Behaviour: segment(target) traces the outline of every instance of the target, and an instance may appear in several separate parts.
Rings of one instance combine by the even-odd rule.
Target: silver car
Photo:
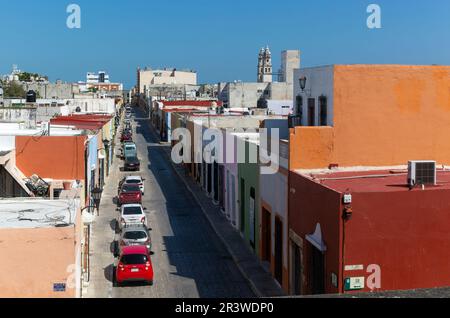
[[[144,210],[147,210],[141,206],[143,205],[137,204],[126,204],[122,205],[120,214],[116,222],[116,229],[121,231],[128,226],[133,225],[147,225],[147,218]]]
[[[115,248],[115,254],[116,256],[120,254],[122,248],[128,246],[133,246],[137,245],[142,246],[146,246],[150,254],[152,245],[150,233],[148,228],[144,225],[130,225],[124,227],[120,236],[116,243]]]

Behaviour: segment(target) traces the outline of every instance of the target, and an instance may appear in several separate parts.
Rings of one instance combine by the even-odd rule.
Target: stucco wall
[[[305,240],[306,235],[310,235],[314,233],[318,222],[321,226],[322,230],[322,237],[327,248],[325,260],[325,289],[327,293],[339,293],[339,288],[332,286],[331,272],[341,277],[342,270],[340,260],[341,252],[340,247],[340,243],[342,239],[341,222],[341,215],[340,194],[332,190],[314,182],[294,172],[290,172],[289,179],[289,228],[305,241],[302,251],[303,255],[303,273],[302,290],[303,294],[307,294],[311,292],[310,272],[311,252],[313,246]]]
[[[355,166],[389,166],[404,165],[410,160],[419,160],[424,159],[435,160],[439,163],[448,165],[450,161],[450,143],[448,137],[450,130],[450,67],[436,66],[346,65],[334,66],[334,84],[333,102],[329,101],[329,105],[333,110],[333,129],[297,127],[291,130],[291,149],[298,154],[291,161],[291,169],[304,168],[325,168],[332,163],[338,164],[342,167]],[[318,87],[320,82],[312,87]]]
[[[48,178],[60,180],[85,180],[85,136],[72,136],[68,137],[46,136],[39,137],[23,136],[16,136],[16,166],[28,177],[33,174],[37,174],[42,178]]]
[[[69,266],[76,264],[76,252],[78,248],[74,243],[76,241],[75,227],[63,228],[21,229],[0,229],[0,255],[2,255],[0,265],[0,297],[42,298],[65,298],[76,297],[76,288],[66,288],[66,292],[53,292],[53,283],[66,283],[72,274]]]
[[[345,236],[344,265],[363,264],[364,270],[345,273],[349,276],[368,278],[367,267],[372,264],[379,265],[381,270],[381,290],[397,290],[444,287],[450,286],[450,225],[448,214],[450,207],[450,193],[449,189],[424,191],[418,190],[414,191],[366,193],[354,193],[352,202],[353,216],[345,225]]]

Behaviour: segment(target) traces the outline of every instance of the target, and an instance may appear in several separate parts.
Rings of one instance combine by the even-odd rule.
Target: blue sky
[[[2,26],[2,43],[0,53],[0,74],[9,73],[12,64],[18,64],[20,69],[49,75],[51,80],[62,79],[68,81],[84,80],[86,71],[107,70],[113,81],[122,81],[129,87],[135,84],[136,66],[165,66],[198,70],[200,82],[213,82],[239,80],[254,81],[256,77],[257,54],[260,47],[269,45],[274,55],[274,64],[278,69],[280,52],[284,49],[300,49],[302,53],[302,66],[347,63],[443,64],[450,65],[450,0],[421,1],[415,0],[263,0],[254,1],[230,0],[225,1],[187,0],[135,0],[131,1],[113,0],[38,0],[7,1],[0,0],[0,19]],[[369,30],[366,25],[366,7],[373,2],[382,7],[382,30]],[[66,7],[71,3],[77,3],[82,9],[82,27],[79,31],[66,28]]]

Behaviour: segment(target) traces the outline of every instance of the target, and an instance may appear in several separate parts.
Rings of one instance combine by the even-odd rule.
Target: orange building
[[[356,171],[370,171],[376,175],[381,167],[390,171],[404,171],[409,160],[434,160],[440,165],[450,166],[450,66],[353,65],[334,65],[321,67],[300,69],[294,72],[295,116],[290,118],[289,156],[289,290],[290,294],[335,293],[347,291],[345,279],[351,279],[353,274],[363,277],[361,270],[372,264],[379,264],[383,270],[382,290],[421,288],[446,285],[449,281],[431,273],[433,269],[431,263],[417,256],[427,243],[427,250],[436,243],[434,230],[445,231],[432,224],[418,221],[423,213],[436,213],[433,217],[439,220],[445,210],[435,206],[434,201],[444,208],[448,202],[446,191],[408,191],[405,174],[393,183],[394,177],[374,179],[355,178],[360,175]],[[304,177],[316,172],[331,173],[338,171],[348,171],[349,175],[343,175],[338,187],[330,182]],[[355,216],[346,227],[344,245],[343,198],[345,193],[354,195],[353,212]],[[442,249],[434,248],[432,257],[438,270],[445,267],[449,256]],[[392,242],[402,242],[405,252],[382,254],[386,246],[393,246]],[[379,189],[359,189],[359,179],[365,180],[370,186],[378,181]],[[400,274],[398,259],[402,260],[404,268],[411,268],[412,272]],[[449,246],[448,236],[442,235],[439,245]],[[415,235],[411,241],[403,244],[402,238],[409,233]],[[379,254],[376,259],[364,258],[362,249],[371,255]],[[386,228],[390,228],[391,242],[385,240]],[[345,272],[345,265],[355,273]],[[415,269],[421,273],[412,275]],[[402,228],[409,223],[411,228]],[[416,233],[423,233],[420,239]]]
[[[85,144],[88,136],[44,136],[40,137],[26,136],[16,136],[16,165],[27,177],[36,174],[42,178],[46,178],[58,180],[85,180]]]
[[[290,169],[304,169],[327,168],[332,163],[341,167],[362,166],[389,166],[404,165],[411,159],[425,159],[435,160],[442,164],[450,164],[450,142],[448,138],[450,130],[450,66],[357,65],[336,65],[296,70],[294,88],[296,99],[296,116],[290,138]],[[301,88],[300,79],[304,79],[304,89]]]

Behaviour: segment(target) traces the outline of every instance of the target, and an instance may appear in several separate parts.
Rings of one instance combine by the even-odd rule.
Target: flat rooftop
[[[24,128],[20,128],[20,124],[16,123],[0,123],[0,136],[38,136],[42,134],[42,129],[37,124],[37,128],[33,129]],[[68,126],[54,125],[50,125],[50,130],[51,136],[79,136],[84,134],[84,130],[77,129],[73,126]]]
[[[78,206],[75,200],[44,200],[36,199],[6,200],[0,199],[0,229],[20,229],[43,228],[47,228],[74,224],[76,217]]]
[[[306,173],[299,170],[295,172],[340,193],[349,191],[354,193],[381,192],[406,192],[411,191],[407,184],[407,176],[408,178],[407,167],[403,169],[365,170],[356,171],[347,171],[331,170],[319,172],[314,172]],[[450,169],[446,168],[437,170],[437,182],[436,186],[430,185],[425,186],[425,191],[450,190]],[[416,187],[413,191],[422,191],[422,187]]]

